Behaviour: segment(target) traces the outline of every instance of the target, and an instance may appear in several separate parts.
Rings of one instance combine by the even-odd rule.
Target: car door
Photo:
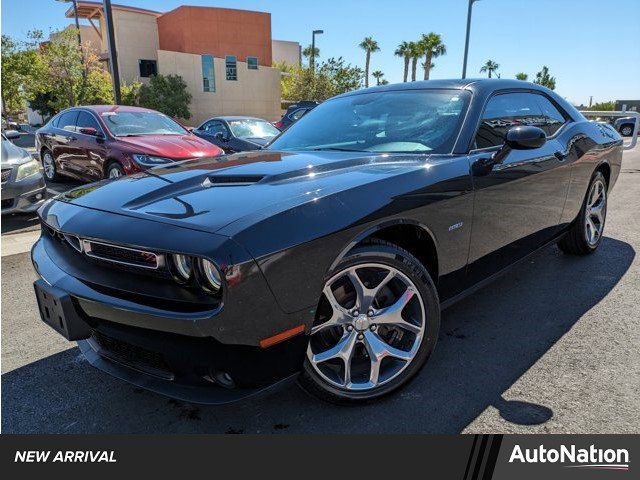
[[[230,134],[228,129],[221,120],[210,120],[197,129],[193,131],[193,133],[221,148],[226,152],[229,150],[228,141]],[[223,135],[221,139],[219,135]]]
[[[504,268],[553,238],[558,232],[570,177],[570,167],[565,160],[566,146],[558,138],[557,131],[571,119],[568,115],[562,115],[547,97],[528,91],[514,91],[493,95],[486,104],[476,134],[470,160],[474,186],[474,213],[469,258],[469,278],[474,283]],[[531,125],[541,127],[547,135],[547,141],[542,147],[530,150],[511,150],[501,162],[492,165],[488,170],[475,168],[491,159],[503,144],[506,132],[512,127],[518,125]],[[545,111],[549,106],[555,110],[554,114]]]
[[[104,176],[104,168],[106,160],[106,151],[105,136],[102,128],[91,112],[85,111],[80,111],[76,122],[77,142],[77,146],[80,150],[81,155],[73,159],[75,169],[84,178],[90,181],[102,179]],[[91,134],[83,133],[83,129],[93,129],[97,134]]]
[[[79,110],[70,110],[62,113],[50,138],[52,153],[60,173],[74,176],[78,175],[77,167],[75,162],[78,157],[82,155],[79,147],[78,138],[76,132],[76,122]]]

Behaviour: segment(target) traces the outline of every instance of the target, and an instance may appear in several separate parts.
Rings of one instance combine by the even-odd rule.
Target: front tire
[[[391,393],[404,385],[418,373],[433,351],[437,340],[440,321],[440,307],[436,288],[425,267],[409,252],[393,244],[377,239],[353,249],[328,275],[317,310],[302,374],[298,379],[302,388],[321,399],[338,404],[363,403]]]
[[[602,172],[597,171],[592,178],[580,212],[574,223],[568,232],[558,243],[559,248],[565,253],[575,255],[585,255],[593,253],[598,247],[601,241],[604,229],[606,219],[607,197],[607,182]]]
[[[106,173],[106,178],[113,179],[121,177],[125,175],[125,173],[123,167],[117,162],[111,162],[107,168]]]

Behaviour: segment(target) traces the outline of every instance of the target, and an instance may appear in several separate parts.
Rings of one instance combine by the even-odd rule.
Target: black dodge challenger
[[[39,277],[34,286],[43,320],[69,340],[77,341],[87,360],[96,367],[138,386],[193,402],[224,403],[268,390],[297,378],[302,387],[324,399],[340,403],[366,401],[394,391],[416,375],[435,349],[441,310],[552,241],[566,254],[583,255],[595,252],[603,236],[609,194],[620,172],[622,139],[612,127],[589,121],[553,91],[522,81],[491,79],[416,82],[372,88],[341,95],[321,104],[262,150],[174,164],[114,180],[83,186],[56,197],[39,210],[43,233],[33,248],[32,259]]]

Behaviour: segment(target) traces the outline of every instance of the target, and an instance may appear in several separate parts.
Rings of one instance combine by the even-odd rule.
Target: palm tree
[[[423,52],[426,56],[424,66],[424,80],[428,80],[430,71],[432,67],[432,59],[440,56],[446,54],[446,47],[442,42],[441,35],[432,32],[426,35],[423,34],[419,42],[422,46]]]
[[[403,41],[399,44],[397,49],[395,50],[394,55],[398,56],[403,58],[404,62],[404,70],[403,81],[407,83],[408,77],[409,65],[411,58],[411,53],[410,42]]]
[[[528,75],[525,73],[521,72],[516,74],[515,78],[522,81],[527,81],[528,79]]]
[[[309,45],[302,50],[302,54],[306,59],[307,57],[311,63],[311,57],[312,47],[313,46]],[[315,63],[315,59],[320,56],[320,51],[318,47],[315,47],[313,58]]]
[[[416,81],[416,75],[417,65],[418,59],[422,57],[423,53],[422,45],[418,42],[409,42],[411,55],[412,64],[411,69],[411,81]]]
[[[547,66],[543,66],[541,71],[537,72],[536,77],[534,83],[544,86],[554,91],[556,84],[556,78],[549,74],[549,70]]]
[[[381,82],[383,78],[384,74],[382,71],[377,70],[371,73],[371,75],[376,79],[376,84],[377,86],[381,85]]]
[[[365,74],[365,88],[369,87],[369,70],[371,53],[379,51],[380,49],[377,42],[370,37],[366,37],[359,45],[359,47],[366,51]]]
[[[492,73],[496,71],[499,67],[499,64],[498,64],[492,60],[487,60],[487,61],[484,66],[480,69],[480,73],[488,72],[488,78],[492,78]]]

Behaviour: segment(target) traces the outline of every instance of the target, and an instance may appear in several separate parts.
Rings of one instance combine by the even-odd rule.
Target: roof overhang
[[[102,16],[103,3],[98,1],[81,1],[77,1],[78,17],[87,19]],[[122,5],[112,4],[112,10],[117,10],[151,15],[155,17],[161,16],[162,12]],[[74,9],[72,4],[67,10],[65,14],[66,18],[74,18]]]

